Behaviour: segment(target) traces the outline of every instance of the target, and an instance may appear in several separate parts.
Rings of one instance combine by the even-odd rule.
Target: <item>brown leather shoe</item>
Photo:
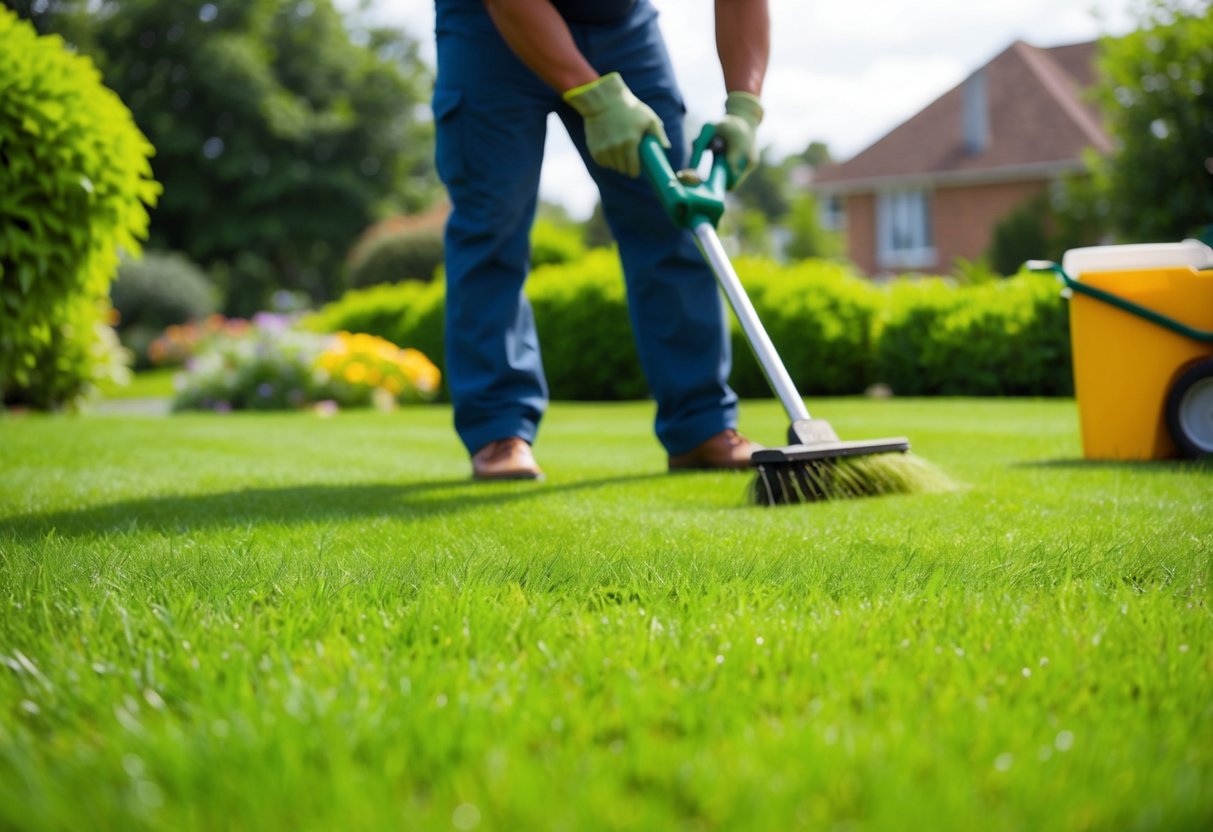
[[[670,471],[681,470],[749,469],[750,454],[763,448],[732,429],[726,429],[710,438],[689,452],[669,456],[669,467]]]
[[[532,454],[531,447],[526,441],[518,437],[509,437],[491,442],[477,451],[472,457],[473,480],[537,480],[543,478],[543,473],[537,464]]]

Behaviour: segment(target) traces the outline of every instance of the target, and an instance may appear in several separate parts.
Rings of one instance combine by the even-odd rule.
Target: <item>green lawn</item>
[[[0,828],[39,829],[973,829],[1200,829],[1213,823],[1213,628],[1209,607],[1213,552],[1213,468],[1176,464],[1082,463],[1073,402],[838,400],[817,407],[847,439],[907,433],[920,453],[964,484],[957,492],[769,509],[744,506],[744,475],[665,475],[647,404],[554,406],[537,447],[547,483],[473,485],[443,407],[321,418],[312,415],[7,417],[0,431]],[[760,440],[777,441],[785,422],[774,402],[745,403],[742,428]]]
[[[179,371],[169,368],[143,371],[133,374],[128,384],[119,385],[111,382],[102,384],[100,393],[107,399],[122,400],[167,397],[173,396],[173,377]]]

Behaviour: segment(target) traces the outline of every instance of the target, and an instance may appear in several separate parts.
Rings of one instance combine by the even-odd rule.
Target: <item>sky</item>
[[[839,161],[853,156],[952,87],[1019,38],[1035,46],[1051,46],[1093,39],[1104,33],[1122,33],[1130,27],[1132,0],[851,0],[770,0],[773,39],[770,63],[762,98],[766,111],[758,142],[776,159],[804,149],[813,140],[825,141]],[[689,132],[722,113],[725,92],[715,51],[713,5],[709,0],[651,0],[661,13],[660,22],[687,105]],[[588,217],[597,199],[595,188],[556,117],[549,125],[541,190],[543,199],[563,204],[575,217]],[[433,64],[433,0],[372,0],[374,18],[409,30],[423,45],[423,54]],[[354,0],[345,0],[338,5],[352,7]]]

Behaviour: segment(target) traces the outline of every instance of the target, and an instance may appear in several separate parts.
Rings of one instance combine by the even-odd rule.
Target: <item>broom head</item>
[[[946,490],[953,487],[945,474],[927,463],[909,454],[910,442],[904,437],[851,441],[841,441],[825,419],[797,420],[788,430],[792,445],[753,452],[750,462],[757,474],[750,491],[754,502],[761,505],[775,505],[901,493],[917,493]]]

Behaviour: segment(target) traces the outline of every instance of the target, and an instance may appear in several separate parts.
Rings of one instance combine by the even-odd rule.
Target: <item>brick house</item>
[[[1065,175],[1082,170],[1082,156],[1087,147],[1106,154],[1112,147],[1096,108],[1082,97],[1094,79],[1095,41],[1041,49],[1018,40],[967,79],[849,161],[819,169],[810,187],[822,202],[829,223],[845,231],[847,256],[861,269],[871,275],[904,271],[947,272],[957,257],[975,259],[987,251],[995,225],[1022,202],[1046,190]]]

